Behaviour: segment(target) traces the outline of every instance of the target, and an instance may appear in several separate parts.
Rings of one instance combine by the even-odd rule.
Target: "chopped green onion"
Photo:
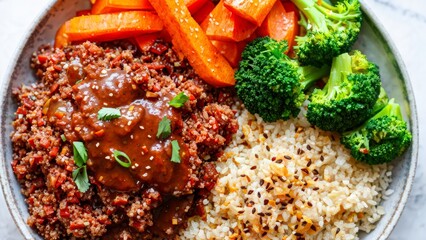
[[[76,80],[75,85],[77,85],[82,82],[82,79],[81,79],[77,81]]]
[[[121,117],[121,113],[119,109],[113,108],[102,108],[102,109],[98,111],[98,120],[108,121],[109,120],[115,119]]]
[[[172,99],[169,103],[170,106],[177,108],[181,108],[189,99],[189,97],[183,92],[181,92]]]
[[[85,165],[76,169],[72,172],[72,176],[73,180],[76,184],[79,191],[83,193],[87,191],[88,190],[90,185],[86,167]]]
[[[180,148],[179,144],[177,140],[173,140],[171,143],[172,147],[172,154],[171,161],[175,163],[180,163],[181,161],[180,152],[179,154]]]
[[[83,143],[84,142],[74,141],[73,144],[73,152],[75,164],[79,167],[81,167],[87,162],[88,158],[87,150],[86,149]]]
[[[60,134],[62,135],[60,136],[62,141],[65,142],[67,141],[66,136],[64,134]]]
[[[129,168],[131,165],[131,160],[126,153],[123,152],[118,150],[114,150],[113,154],[116,161],[122,166],[126,168]],[[124,157],[127,161],[127,162],[121,160],[120,157]]]
[[[171,122],[165,115],[162,120],[160,122],[158,126],[158,128],[157,132],[156,137],[160,139],[164,139],[168,138],[171,134]]]

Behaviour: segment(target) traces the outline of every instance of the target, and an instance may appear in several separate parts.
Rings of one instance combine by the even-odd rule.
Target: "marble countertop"
[[[419,162],[413,188],[403,213],[395,229],[389,239],[399,240],[404,239],[425,239],[426,235],[426,190],[425,186],[426,180],[426,163],[422,161],[426,156],[426,150],[423,144],[426,139],[426,130],[423,126],[426,122],[426,110],[422,104],[426,102],[426,70],[423,59],[426,54],[426,5],[424,0],[364,0],[363,4],[369,5],[396,45],[404,61],[411,79],[418,108],[420,135]],[[0,87],[3,75],[10,61],[25,33],[32,23],[34,18],[42,11],[50,0],[0,0],[0,57]],[[0,198],[0,238],[4,240],[13,240],[22,238],[9,213],[1,193]]]

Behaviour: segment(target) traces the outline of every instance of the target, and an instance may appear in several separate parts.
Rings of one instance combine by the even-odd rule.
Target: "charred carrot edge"
[[[192,18],[190,13],[184,4],[184,0],[149,0],[163,22],[166,30],[168,31],[172,38],[172,42],[177,51],[184,55],[199,76],[208,83],[216,87],[230,86],[235,85],[234,72],[232,68],[225,58],[220,53],[211,43],[196,21]]]
[[[158,32],[164,28],[161,19],[155,13],[146,11],[128,11],[130,12],[125,12],[97,15],[93,15],[76,17],[64,23],[57,33],[55,41],[55,47],[63,47],[72,42],[89,40],[94,41],[108,41],[127,38],[149,33]]]
[[[259,26],[260,26],[277,0],[252,0],[248,1],[234,0],[225,0],[224,5],[233,12],[243,18]]]

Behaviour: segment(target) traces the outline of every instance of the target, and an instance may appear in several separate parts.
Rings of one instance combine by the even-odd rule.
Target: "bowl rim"
[[[416,104],[412,86],[407,69],[397,47],[392,40],[382,24],[368,5],[368,1],[360,0],[363,13],[368,16],[378,32],[386,43],[388,48],[394,57],[401,74],[403,82],[407,92],[407,96],[409,104],[411,118],[410,119],[410,125],[413,137],[411,148],[411,155],[409,171],[404,185],[404,189],[389,221],[379,235],[378,240],[383,240],[387,239],[395,227],[397,222],[401,215],[408,199],[414,180],[418,159],[419,140],[418,117]],[[31,37],[40,23],[49,17],[49,13],[56,4],[60,4],[61,0],[49,0],[44,9],[35,17],[32,25],[26,30],[26,34],[20,39],[18,47],[14,52],[13,56],[13,60],[9,62],[7,69],[3,77],[3,82],[5,87],[0,89],[0,103],[1,109],[5,109],[7,95],[16,64],[22,56],[26,43]],[[0,147],[0,182],[7,207],[19,231],[26,240],[35,240],[26,221],[22,216],[18,208],[8,180],[8,174],[7,167],[11,167],[5,161],[3,149]],[[1,131],[0,132],[4,132],[4,112],[1,112],[0,123]],[[5,144],[4,133],[0,134],[0,146]]]

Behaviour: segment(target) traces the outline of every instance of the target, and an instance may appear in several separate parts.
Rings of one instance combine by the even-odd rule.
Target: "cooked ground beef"
[[[40,83],[13,89],[18,102],[12,137],[14,152],[12,166],[27,202],[30,215],[28,222],[44,239],[70,239],[75,238],[98,239],[149,239],[155,236],[168,239],[173,237],[178,229],[185,226],[186,218],[191,214],[203,214],[201,202],[213,187],[218,175],[213,164],[238,128],[234,112],[230,109],[234,96],[231,89],[215,89],[202,82],[185,60],[181,61],[167,43],[156,42],[148,52],[140,53],[128,42],[119,42],[100,45],[87,42],[78,45],[74,45],[61,50],[45,46],[32,56],[31,64]],[[139,122],[145,119],[151,128],[156,127],[161,117],[169,115],[173,132],[171,138],[179,140],[183,155],[179,171],[174,163],[164,162],[169,144],[165,141],[152,140],[150,144],[159,141],[163,147],[155,157],[158,161],[140,170],[120,168],[114,165],[115,161],[105,161],[105,149],[95,150],[99,145],[118,144],[128,150],[148,153],[153,150],[130,140],[142,133],[139,125],[134,128],[131,122],[127,125],[118,119],[104,124],[101,132],[94,116],[100,107],[95,104],[116,104],[125,116],[131,112]],[[90,189],[83,193],[79,191],[72,177],[73,170],[77,169],[73,156],[72,141],[83,141],[87,146],[89,155],[88,168]],[[183,91],[190,98],[181,109],[166,109],[168,113],[148,115],[153,118],[136,118],[147,109],[165,101]],[[115,84],[113,89],[89,92],[89,89],[95,89],[97,85]],[[166,181],[154,173],[146,170],[153,168],[170,178]],[[134,157],[129,151],[129,156],[137,163],[146,164],[145,160]],[[120,95],[113,97],[113,92]],[[147,174],[140,176],[145,170]]]

